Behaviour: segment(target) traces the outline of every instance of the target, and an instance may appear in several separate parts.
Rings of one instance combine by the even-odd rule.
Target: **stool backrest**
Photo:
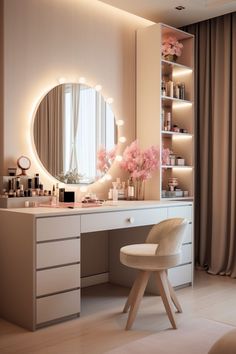
[[[176,254],[180,252],[182,243],[186,232],[188,223],[187,219],[181,218],[171,218],[163,221],[153,226],[148,235],[145,243],[159,244],[158,245],[156,252],[157,255],[162,256],[172,255]]]

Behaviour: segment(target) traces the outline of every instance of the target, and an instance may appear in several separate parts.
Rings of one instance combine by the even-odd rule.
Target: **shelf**
[[[191,165],[183,165],[185,166],[177,165],[161,165],[161,168],[166,169],[171,169],[175,168],[182,169],[192,169],[195,168]]]
[[[161,200],[168,200],[166,201],[173,200],[193,200],[193,197],[189,196],[191,197],[170,197],[164,198],[166,197],[161,197]]]
[[[161,63],[169,64],[169,65],[185,69],[189,69],[189,71],[191,70],[192,72],[192,68],[188,66],[181,64],[180,64],[176,62],[169,61],[164,59],[160,60],[163,62]]]
[[[162,136],[168,138],[172,138],[172,136],[187,137],[188,137],[192,138],[193,136],[193,134],[187,133],[183,133],[171,131],[164,131],[162,130],[161,132]]]
[[[161,99],[164,101],[170,102],[170,103],[174,102],[180,105],[182,104],[185,105],[192,105],[192,101],[180,99],[168,96],[161,96]]]

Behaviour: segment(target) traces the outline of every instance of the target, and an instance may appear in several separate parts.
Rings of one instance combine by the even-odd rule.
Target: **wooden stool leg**
[[[175,292],[167,276],[168,287],[169,287],[170,294],[172,301],[174,304],[178,312],[181,313],[183,312],[180,304],[177,297]]]
[[[128,296],[128,298],[124,307],[123,312],[123,313],[127,313],[136,294],[140,285],[140,284],[142,277],[141,271],[140,270],[135,280]]]
[[[167,276],[165,270],[161,271],[159,271],[155,272],[158,288],[164,305],[169,319],[171,323],[173,328],[175,329],[177,328],[175,320],[174,313],[171,306],[171,298],[168,285]]]
[[[133,292],[131,301],[130,306],[131,307],[130,310],[126,326],[126,330],[129,330],[132,326],[134,321],[142,298],[146,287],[150,276],[150,272],[146,271],[141,271],[138,277],[138,280],[135,286],[134,291],[136,292]]]

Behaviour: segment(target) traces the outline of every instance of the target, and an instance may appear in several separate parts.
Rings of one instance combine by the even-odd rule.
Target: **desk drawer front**
[[[167,208],[159,208],[155,209],[136,210],[113,212],[101,213],[82,215],[81,218],[81,232],[89,232],[107,230],[126,228],[139,226],[150,225],[155,224],[167,218]]]
[[[188,205],[189,206],[173,206],[168,208],[168,218],[179,217],[186,218],[190,221],[192,221],[192,206]]]
[[[168,277],[172,286],[178,286],[190,283],[192,283],[193,279],[192,278],[192,264],[188,264],[184,265],[169,269],[168,272]]]
[[[36,295],[39,296],[50,294],[80,287],[80,264],[71,265],[62,267],[43,270],[37,272],[37,291]]]
[[[191,263],[192,261],[192,244],[186,244],[182,246],[182,263]]]
[[[50,296],[37,299],[36,308],[36,323],[39,324],[57,319],[67,316],[80,313],[80,290],[72,291],[60,294]]]
[[[66,264],[76,263],[80,261],[80,238],[62,241],[58,241],[45,243],[41,243],[37,244],[37,269],[45,268],[50,267]]]
[[[36,232],[37,238],[36,236],[37,241],[42,241],[60,239],[65,238],[76,237],[80,235],[80,215],[70,215],[68,216],[49,217],[43,218],[38,218],[36,221]]]

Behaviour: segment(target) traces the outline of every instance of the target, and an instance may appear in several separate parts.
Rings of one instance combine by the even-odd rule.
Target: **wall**
[[[129,142],[135,138],[135,29],[152,24],[151,22],[127,13],[95,0],[5,0],[4,19],[5,19],[4,30],[5,45],[4,50],[5,68],[4,88],[5,92],[4,103],[4,174],[9,166],[14,166],[18,157],[22,155],[29,156],[32,161],[31,173],[39,172],[45,186],[49,189],[55,181],[43,170],[35,157],[31,142],[32,116],[39,101],[43,94],[52,87],[58,84],[58,78],[63,77],[72,82],[82,76],[86,77],[88,84],[93,85],[97,83],[102,84],[104,97],[114,97],[113,110],[117,118],[125,120],[124,133],[127,137]]]

